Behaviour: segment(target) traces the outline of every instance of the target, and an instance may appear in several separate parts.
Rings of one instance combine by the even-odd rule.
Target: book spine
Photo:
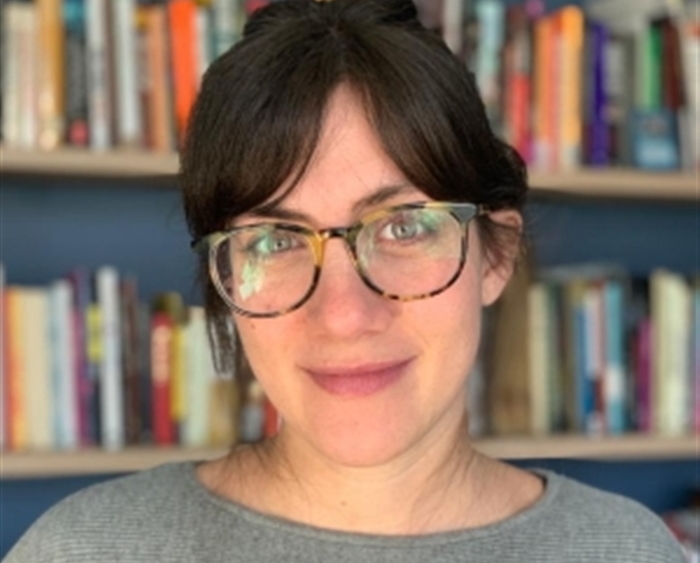
[[[0,452],[8,449],[10,444],[9,435],[10,430],[8,381],[10,369],[9,354],[9,338],[8,334],[9,326],[9,320],[7,304],[7,297],[5,271],[4,265],[0,262]]]
[[[544,435],[549,433],[548,387],[547,383],[548,365],[548,344],[550,344],[548,336],[549,330],[548,323],[549,319],[547,289],[544,283],[539,282],[532,285],[529,290],[528,297],[529,341],[529,381],[530,393],[531,433],[537,435]]]
[[[606,412],[606,422],[607,432],[612,435],[622,434],[626,430],[625,417],[625,377],[624,342],[624,292],[621,282],[617,280],[608,280],[605,285],[604,294],[606,358],[604,376],[604,389]]]
[[[690,387],[693,391],[691,399],[692,403],[693,423],[693,430],[696,434],[700,434],[700,281],[695,283],[693,291],[693,314],[692,337],[692,354],[691,358],[692,366],[690,373],[691,380]]]
[[[114,26],[114,46],[115,64],[117,124],[117,140],[120,145],[133,147],[141,145],[142,131],[137,63],[136,15],[135,0],[122,0],[111,3],[112,19]]]
[[[102,338],[103,354],[100,369],[101,438],[103,447],[109,450],[114,450],[122,448],[125,442],[124,407],[123,388],[121,358],[121,345],[119,319],[119,282],[118,275],[115,269],[110,267],[101,267],[96,272],[96,282],[98,302],[102,312]]]
[[[84,0],[64,0],[65,58],[64,72],[65,76],[65,118],[66,140],[69,144],[82,147],[87,146],[89,139],[88,106],[87,59],[85,9]]]
[[[558,16],[561,24],[560,50],[559,57],[560,64],[559,81],[560,106],[559,119],[559,160],[558,164],[561,169],[568,170],[576,168],[581,164],[582,142],[581,104],[582,82],[581,78],[584,37],[584,17],[581,8],[570,6],[561,9]]]
[[[197,15],[197,7],[193,0],[171,0],[168,5],[170,50],[171,56],[171,75],[173,79],[175,102],[176,130],[181,141],[184,136],[190,111],[196,97],[198,80],[196,19]]]
[[[75,385],[73,349],[75,345],[72,312],[72,303],[73,299],[71,286],[68,280],[58,280],[51,285],[49,292],[51,307],[51,327],[52,361],[54,420],[54,426],[56,433],[56,447],[63,449],[75,449],[79,444],[79,433],[77,417],[78,413],[78,405],[76,404],[77,392]]]
[[[45,150],[55,149],[63,141],[64,135],[64,36],[61,0],[37,0],[38,30],[38,46],[39,50],[38,65],[38,102],[39,134],[38,139],[39,147]]]
[[[51,363],[48,327],[49,327],[49,302],[48,291],[43,288],[24,288],[22,299],[22,312],[25,316],[23,327],[21,347],[23,357],[22,364],[25,371],[23,379],[24,389],[25,412],[27,419],[29,447],[33,449],[42,450],[50,449],[55,445],[53,429],[53,407],[51,399],[53,391],[50,368]]]
[[[149,119],[147,128],[150,133],[151,148],[160,152],[171,152],[175,148],[174,139],[173,108],[171,95],[169,58],[167,38],[167,14],[163,5],[156,4],[143,7],[144,12],[147,59],[149,83],[150,90],[147,96],[149,104],[146,111]]]
[[[6,2],[1,6],[2,14],[3,42],[2,65],[2,102],[3,106],[2,119],[2,139],[4,144],[9,147],[20,146],[20,113],[21,109],[20,96],[20,84],[21,80],[20,65],[20,40],[22,21],[21,11],[26,8],[16,2]]]
[[[476,64],[476,81],[492,128],[498,131],[502,127],[500,76],[500,52],[504,41],[505,13],[503,3],[493,0],[480,0],[475,7],[479,28],[480,38]]]
[[[38,87],[37,64],[37,19],[36,6],[32,4],[18,4],[22,7],[19,13],[18,38],[18,62],[20,66],[18,91],[19,89],[19,125],[18,146],[25,149],[35,149],[38,142],[38,111],[37,102],[38,98],[37,91]]]
[[[138,296],[136,281],[132,276],[122,280],[120,287],[120,322],[121,332],[124,397],[125,429],[126,444],[138,444],[141,440],[140,432],[141,428],[141,404],[139,362],[139,349],[141,344],[139,340]]]
[[[112,78],[109,73],[108,47],[107,10],[106,0],[86,0],[86,29],[88,72],[88,102],[90,147],[95,150],[106,150],[112,147],[112,101],[110,97]]]
[[[596,166],[609,164],[609,133],[605,110],[607,104],[605,78],[606,74],[605,62],[606,64],[605,52],[608,39],[608,31],[604,25],[593,22],[589,36],[591,42],[590,89],[591,87],[589,102],[591,106],[589,112],[590,119],[588,136],[589,140],[589,163]]]
[[[175,443],[170,405],[171,401],[170,397],[172,361],[171,355],[172,345],[172,320],[167,314],[158,312],[153,314],[151,321],[151,359],[152,389],[152,410],[153,440],[156,445],[171,445]]]

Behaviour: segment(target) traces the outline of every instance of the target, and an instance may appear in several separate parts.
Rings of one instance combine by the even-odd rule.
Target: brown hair
[[[472,74],[435,33],[420,25],[414,4],[407,0],[334,0],[328,3],[311,0],[289,0],[272,4],[254,13],[245,27],[243,39],[213,63],[204,76],[201,91],[193,109],[181,157],[181,176],[185,214],[194,239],[224,228],[235,217],[269,201],[285,182],[301,178],[317,146],[328,99],[340,83],[348,84],[360,97],[385,149],[408,180],[432,199],[481,203],[493,208],[522,209],[527,191],[526,169],[519,155],[493,135]],[[220,366],[232,357],[230,312],[209,280],[204,260],[200,266],[208,319],[218,342]],[[512,233],[485,217],[479,219],[480,234],[488,256],[496,260],[505,258],[513,247]]]

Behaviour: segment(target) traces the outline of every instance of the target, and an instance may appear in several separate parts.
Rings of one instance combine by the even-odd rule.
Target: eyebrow
[[[383,204],[393,198],[408,192],[416,191],[415,187],[407,182],[402,184],[394,184],[382,186],[373,192],[365,196],[353,204],[352,209],[353,216],[356,216],[368,208]],[[264,205],[251,210],[245,214],[251,217],[295,221],[313,223],[312,218],[306,214],[301,212],[281,207],[278,205]]]

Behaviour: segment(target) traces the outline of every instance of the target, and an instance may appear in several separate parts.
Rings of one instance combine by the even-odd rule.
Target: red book
[[[153,442],[158,445],[173,445],[175,441],[175,435],[170,406],[171,402],[170,393],[172,364],[171,349],[173,322],[169,315],[161,312],[153,313],[151,321],[151,363],[152,385],[152,412]]]

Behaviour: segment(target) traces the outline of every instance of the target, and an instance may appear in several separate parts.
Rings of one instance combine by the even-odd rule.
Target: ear
[[[482,273],[481,298],[483,306],[488,306],[494,303],[502,293],[513,273],[516,259],[518,255],[523,225],[523,220],[521,215],[517,210],[507,209],[494,212],[489,215],[492,221],[505,228],[495,232],[495,239],[499,246],[492,249],[487,249],[482,246]]]

